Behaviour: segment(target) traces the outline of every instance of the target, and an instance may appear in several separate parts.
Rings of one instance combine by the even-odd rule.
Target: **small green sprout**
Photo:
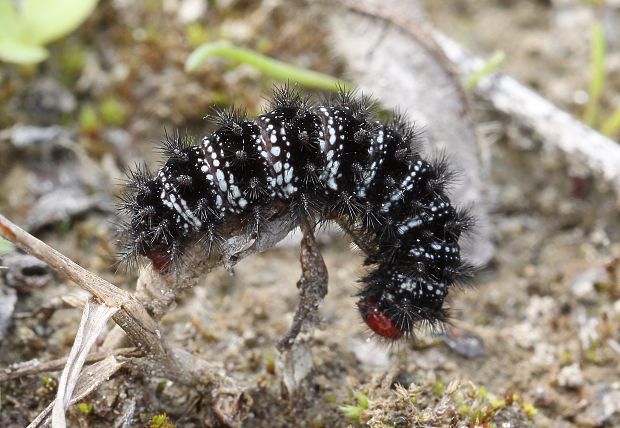
[[[472,90],[477,86],[481,79],[488,76],[497,70],[505,60],[507,55],[502,51],[495,51],[478,70],[472,72],[465,78],[464,85],[467,90]]]
[[[77,404],[77,407],[81,414],[88,415],[92,414],[93,410],[93,405],[90,403],[81,402]]]
[[[528,402],[523,402],[522,404],[522,408],[530,419],[534,418],[538,413],[538,410],[532,403]]]
[[[168,416],[165,414],[160,414],[152,417],[149,426],[149,428],[175,428],[174,424],[170,422]]]
[[[57,378],[56,380],[55,378],[45,375],[41,377],[41,381],[44,387],[50,390],[52,390],[56,388],[58,384]]]
[[[185,64],[185,70],[188,72],[195,72],[209,57],[223,57],[254,66],[266,75],[278,80],[296,82],[307,87],[334,91],[339,87],[352,87],[347,83],[328,75],[311,70],[295,66],[269,57],[248,49],[236,46],[225,40],[219,40],[212,42],[203,44],[193,51],[188,57]]]
[[[599,106],[605,83],[605,68],[606,52],[607,52],[603,28],[600,23],[595,23],[592,28],[591,33],[591,77],[589,85],[589,98],[583,116],[584,122],[590,126],[595,126],[597,122]]]
[[[45,60],[49,54],[45,45],[70,33],[82,24],[95,8],[98,0],[23,0],[19,1],[7,0],[0,0],[0,60],[8,62],[23,64],[33,64]]]
[[[590,59],[591,77],[588,90],[589,94],[588,102],[584,110],[583,119],[586,124],[597,129],[603,134],[609,137],[612,137],[620,132],[620,107],[617,107],[608,118],[604,119],[600,117],[601,100],[603,95],[606,78],[606,69],[607,49],[604,30],[601,23],[597,23],[593,25],[591,32],[591,50]]]
[[[354,392],[353,394],[356,401],[357,401],[357,405],[347,405],[339,406],[339,409],[344,416],[353,421],[360,424],[361,416],[363,411],[369,408],[370,402],[369,397],[365,394],[361,392]]]
[[[339,410],[341,411],[344,416],[353,421],[359,423],[361,415],[364,409],[362,407],[353,405],[342,405],[344,406],[339,406]]]
[[[600,364],[601,360],[599,354],[600,342],[597,340],[593,340],[590,344],[588,348],[585,353],[586,359],[590,362],[594,364]]]
[[[443,395],[445,391],[445,387],[443,381],[441,380],[437,380],[434,385],[434,389],[433,387],[434,392],[437,396],[441,396]]]
[[[101,124],[96,110],[91,104],[86,103],[80,108],[78,120],[81,131],[87,134],[95,133],[101,128]]]
[[[369,397],[365,394],[361,392],[354,392],[354,397],[360,406],[364,409],[368,409],[370,402]]]
[[[127,117],[127,111],[125,107],[121,102],[114,98],[110,97],[103,100],[100,105],[100,113],[103,120],[106,124],[113,126],[119,126],[123,125],[126,121]]]

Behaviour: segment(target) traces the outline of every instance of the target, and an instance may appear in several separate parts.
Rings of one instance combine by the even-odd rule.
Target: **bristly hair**
[[[165,158],[172,158],[180,156],[186,148],[192,147],[195,142],[193,137],[186,132],[181,133],[178,129],[172,135],[164,128],[164,139],[155,150]]]
[[[222,130],[230,132],[236,135],[241,135],[242,132],[240,124],[247,119],[247,115],[244,109],[233,106],[230,108],[224,108],[214,107],[211,114],[205,116],[204,119],[211,121]]]
[[[337,92],[327,94],[322,101],[323,104],[349,109],[354,117],[363,121],[368,121],[371,126],[374,121],[377,113],[379,103],[371,96],[367,95],[356,89],[348,89],[339,84]]]
[[[268,101],[269,112],[270,111],[281,109],[289,109],[297,111],[303,111],[307,109],[309,105],[309,97],[303,95],[297,86],[288,82],[280,86],[275,86],[273,92],[272,96]]]

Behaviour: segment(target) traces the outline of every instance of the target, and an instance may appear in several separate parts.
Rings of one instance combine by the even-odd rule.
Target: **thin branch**
[[[64,274],[81,288],[89,292],[100,301],[108,306],[115,307],[119,307],[127,301],[131,297],[130,293],[119,288],[97,276],[75,263],[65,256],[52,248],[16,225],[0,214],[0,234],[20,248],[48,264],[54,271]]]

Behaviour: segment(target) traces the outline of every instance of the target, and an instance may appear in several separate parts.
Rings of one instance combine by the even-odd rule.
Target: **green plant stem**
[[[499,67],[505,60],[506,56],[503,51],[495,51],[488,59],[483,66],[479,69],[471,73],[467,76],[465,80],[464,85],[467,90],[470,90],[476,87],[481,79],[487,76],[496,71]]]
[[[603,27],[599,22],[592,26],[591,37],[591,79],[589,85],[589,99],[585,109],[583,118],[585,123],[592,127],[596,125],[601,98],[605,84],[605,70],[606,48]]]
[[[285,81],[293,81],[307,87],[329,90],[336,90],[343,87],[352,87],[348,84],[331,76],[285,63],[257,53],[251,50],[232,45],[230,42],[223,40],[203,44],[193,51],[186,60],[185,69],[188,73],[196,70],[210,57],[223,57],[251,65],[257,68],[265,74],[275,79]]]
[[[620,132],[620,107],[618,107],[612,114],[609,118],[605,120],[601,126],[601,132],[605,135],[611,137],[615,135]]]

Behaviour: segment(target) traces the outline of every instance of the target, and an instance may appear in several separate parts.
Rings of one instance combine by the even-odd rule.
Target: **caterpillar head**
[[[412,334],[416,328],[423,326],[433,328],[447,320],[447,315],[442,305],[447,292],[447,286],[427,278],[410,276],[390,269],[380,269],[363,279],[367,286],[358,294],[362,297],[358,302],[358,308],[363,319],[368,326],[375,334],[390,340],[396,340]]]

